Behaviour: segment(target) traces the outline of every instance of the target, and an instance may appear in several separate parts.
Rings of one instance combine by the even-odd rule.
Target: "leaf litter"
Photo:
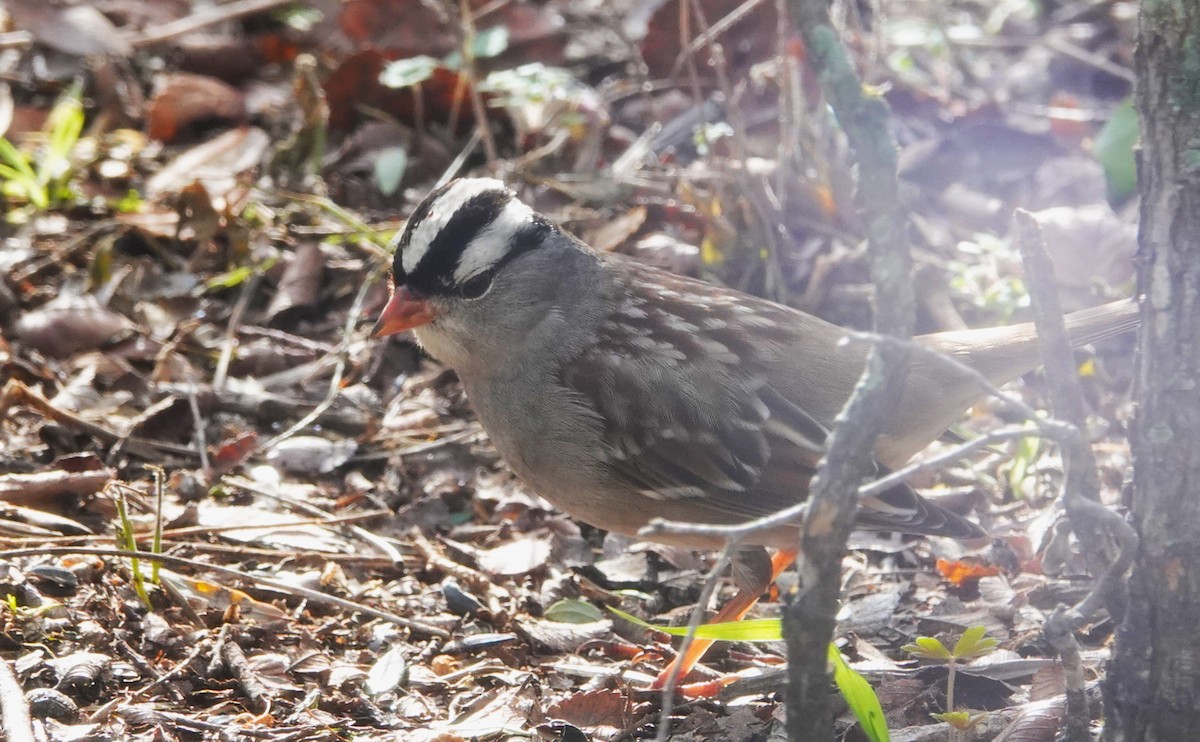
[[[481,168],[486,150],[511,181],[533,183],[538,208],[598,244],[860,326],[869,312],[848,159],[794,40],[781,32],[771,3],[507,3],[473,3],[474,47],[457,16],[413,2],[301,3],[237,18],[205,15],[200,4],[118,0],[99,9],[12,6],[8,21],[31,41],[6,59],[6,137],[32,173],[54,142],[70,144],[55,193],[7,189],[0,289],[0,523],[3,654],[45,739],[216,739],[225,734],[276,739],[628,739],[656,731],[660,698],[642,689],[674,653],[665,639],[596,610],[610,605],[656,621],[685,621],[711,556],[628,542],[569,520],[503,470],[453,376],[424,359],[410,341],[369,342],[366,331],[387,296],[379,268],[404,215],[450,165]],[[921,261],[933,277],[921,308],[926,330],[1008,320],[1025,300],[1006,231],[1013,206],[1042,207],[1069,300],[1092,303],[1128,284],[1130,207],[1106,199],[1087,140],[1128,93],[1128,80],[1087,58],[1129,63],[1130,31],[1117,15],[1076,18],[1088,54],[1045,55],[1065,43],[1061,24],[957,10],[952,24],[924,22],[934,8],[914,2],[873,20],[858,52],[892,105]],[[1025,452],[1016,482],[1004,448],[917,483],[979,515],[997,539],[970,554],[960,544],[863,536],[848,559],[839,634],[843,650],[874,685],[893,728],[925,729],[945,706],[945,669],[917,665],[898,648],[922,635],[953,640],[978,625],[1005,650],[964,666],[958,706],[989,710],[1011,738],[1051,735],[1061,715],[1062,682],[1037,634],[1047,610],[1078,598],[1082,562],[1052,509],[1059,462],[1046,447]],[[781,734],[780,645],[739,644],[712,652],[709,667],[760,674],[675,711],[673,739],[756,739]],[[1129,457],[1124,441],[1128,346],[1103,351],[1085,380],[1109,501],[1116,501]],[[72,144],[50,112],[76,78],[84,79],[86,125]],[[176,559],[158,571],[110,553],[128,540]],[[986,402],[964,419],[962,432],[986,430],[1000,421]],[[1101,620],[1084,634],[1093,668],[1112,629]],[[120,502],[129,508],[129,532],[116,535]],[[948,581],[933,569],[939,559],[964,577]],[[424,72],[392,65],[425,55]],[[1004,72],[1023,64],[1034,84]],[[1030,379],[1017,390],[1032,399],[1040,392]]]

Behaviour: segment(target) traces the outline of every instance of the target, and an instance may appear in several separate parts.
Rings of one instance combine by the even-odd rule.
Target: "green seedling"
[[[953,729],[952,739],[961,739],[963,731],[978,721],[978,717],[972,720],[969,714],[955,711],[954,695],[956,672],[958,664],[984,656],[993,652],[998,644],[998,640],[985,636],[986,630],[985,626],[975,626],[965,630],[952,649],[947,649],[941,641],[933,637],[917,637],[913,644],[904,645],[901,649],[919,658],[946,663],[948,672],[946,697],[947,701],[947,712],[934,717],[950,724]]]
[[[80,88],[77,84],[66,92],[51,111],[40,139],[41,143],[31,154],[24,153],[6,138],[0,137],[0,179],[4,196],[10,200],[24,203],[36,211],[45,211],[70,201],[75,196],[69,185],[76,171],[71,156],[83,130],[84,118]]]
[[[882,707],[873,689],[863,676],[850,668],[833,643],[828,646],[828,662],[833,671],[834,683],[871,742],[888,742],[890,737]],[[700,625],[694,633],[694,638],[724,641],[738,641],[755,642],[778,641],[783,639],[782,623],[781,619],[757,619]],[[610,607],[612,613],[637,625],[675,636],[686,636],[689,632],[688,627],[674,627],[651,624],[627,613]]]

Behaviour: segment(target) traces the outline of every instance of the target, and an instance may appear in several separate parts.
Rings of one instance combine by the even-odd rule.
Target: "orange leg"
[[[682,681],[702,658],[715,640],[694,638],[688,647],[686,652],[679,654],[671,664],[659,674],[650,688],[657,690],[664,688],[673,675]],[[764,591],[765,587],[760,585],[748,588],[743,588],[706,623],[731,622],[741,620],[756,604]],[[790,565],[796,560],[798,549],[783,549],[774,553],[771,558],[771,575],[767,587]]]

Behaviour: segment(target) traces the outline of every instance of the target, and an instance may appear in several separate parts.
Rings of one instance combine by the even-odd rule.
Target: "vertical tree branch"
[[[1194,700],[1200,683],[1200,500],[1195,489],[1200,478],[1200,183],[1197,179],[1200,133],[1200,4],[1182,0],[1142,3],[1135,66],[1137,77],[1135,101],[1141,124],[1138,288],[1144,297],[1135,376],[1136,418],[1130,432],[1135,471],[1131,511],[1140,540],[1130,585],[1129,610],[1117,633],[1116,647],[1105,686],[1107,740],[1163,740],[1200,739],[1200,709]]]
[[[1067,706],[1065,739],[1069,742],[1087,742],[1090,738],[1091,716],[1086,696],[1080,653],[1072,631],[1095,611],[1102,598],[1117,622],[1125,614],[1125,575],[1136,541],[1131,528],[1099,504],[1100,481],[1095,458],[1084,437],[1085,409],[1058,295],[1055,272],[1036,219],[1023,209],[1015,213],[1015,237],[1023,259],[1038,334],[1043,346],[1043,357],[1052,409],[1067,435],[1059,439],[1064,465],[1062,504],[1097,583],[1086,599],[1072,609],[1060,605],[1046,621],[1044,636],[1058,654],[1064,670]],[[1119,558],[1106,556],[1103,544],[1112,541],[1108,526],[1118,534],[1117,540],[1123,544]]]
[[[789,661],[789,687],[786,695],[788,738],[807,741],[831,738],[830,675],[826,666],[827,646],[832,638],[838,601],[842,555],[854,521],[857,489],[873,470],[873,446],[904,383],[908,352],[902,344],[873,347],[859,385],[838,418],[830,437],[827,455],[812,485],[809,509],[802,532],[798,589],[789,597],[783,614]],[[887,107],[880,97],[865,95],[828,16],[825,0],[789,0],[790,14],[803,39],[811,65],[855,153],[859,175],[857,198],[867,231],[876,301],[875,323],[878,333],[906,338],[911,334],[913,309],[906,215],[898,200],[896,152]]]

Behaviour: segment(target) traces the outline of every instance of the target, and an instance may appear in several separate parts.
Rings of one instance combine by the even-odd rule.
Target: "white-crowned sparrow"
[[[653,518],[712,524],[738,523],[779,510],[805,498],[829,429],[862,372],[866,350],[857,345],[839,345],[842,329],[808,314],[755,297],[660,271],[619,255],[598,253],[530,209],[497,179],[459,179],[432,192],[409,218],[394,259],[394,293],[374,329],[378,337],[411,328],[426,351],[456,371],[481,421],[500,454],[531,488],[581,521],[633,536]],[[916,357],[874,454],[884,467],[898,467],[952,424],[982,392],[965,373]],[[1033,327],[1025,325],[924,335],[916,340],[966,363],[998,384],[1037,367],[1040,350]],[[860,506],[858,527],[965,538],[984,535],[980,527],[922,498],[905,485]],[[1068,316],[1071,341],[1081,344],[1131,329],[1138,320],[1133,302],[1119,302]],[[757,543],[784,548],[795,546],[795,528],[785,527],[762,534]],[[675,543],[700,548],[720,546],[712,539],[675,539]]]

